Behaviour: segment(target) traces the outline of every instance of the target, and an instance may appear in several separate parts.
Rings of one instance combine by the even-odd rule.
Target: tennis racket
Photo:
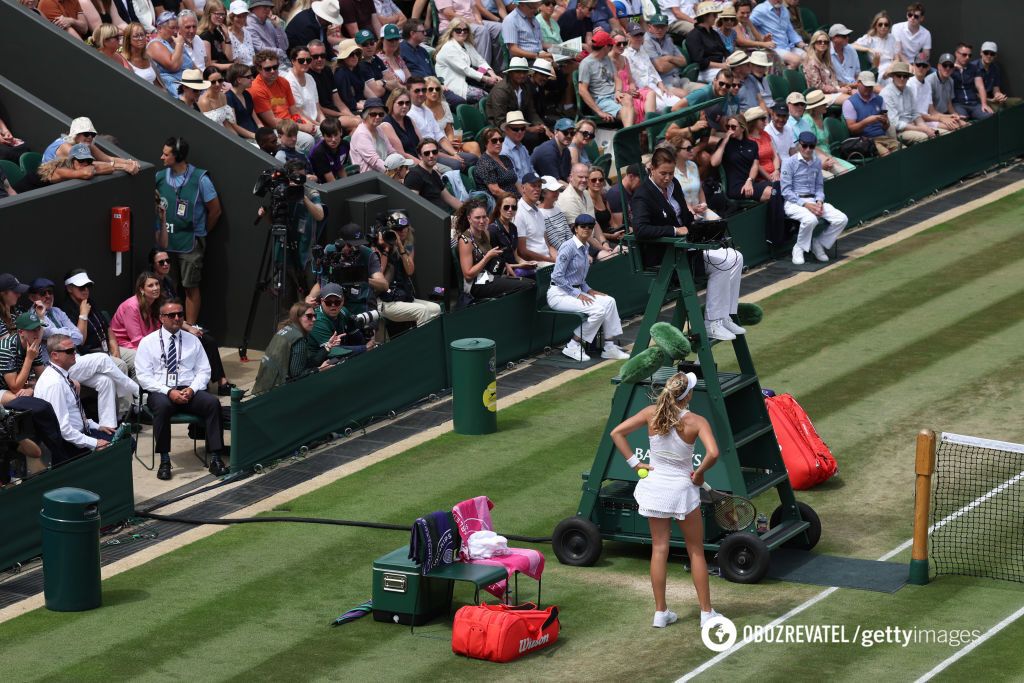
[[[714,489],[706,482],[702,486],[709,496],[714,519],[720,528],[729,531],[738,531],[749,527],[756,517],[756,508],[749,499],[739,496],[724,493]]]

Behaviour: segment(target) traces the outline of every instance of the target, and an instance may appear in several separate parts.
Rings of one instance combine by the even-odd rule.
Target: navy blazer
[[[672,196],[681,208],[681,221],[676,218],[674,210],[658,187],[647,176],[633,194],[631,205],[631,224],[636,235],[641,240],[675,236],[675,227],[691,225],[695,219],[689,210],[681,187],[676,179],[672,178]],[[649,245],[642,248],[643,263],[645,267],[657,267],[661,262],[665,247],[660,245]]]

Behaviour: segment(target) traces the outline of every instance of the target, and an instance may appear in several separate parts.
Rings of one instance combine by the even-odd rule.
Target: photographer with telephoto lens
[[[394,322],[413,322],[419,326],[440,315],[441,309],[437,303],[416,298],[412,276],[415,270],[411,224],[403,210],[393,210],[380,217],[371,234],[373,247],[380,261],[384,277],[388,284],[388,289],[378,295],[380,313],[386,320]]]

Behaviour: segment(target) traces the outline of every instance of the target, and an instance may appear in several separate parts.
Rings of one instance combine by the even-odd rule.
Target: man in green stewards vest
[[[166,215],[164,225],[158,226],[157,244],[171,254],[174,266],[178,271],[178,282],[184,288],[186,321],[193,326],[197,323],[201,304],[200,288],[206,235],[217,224],[222,212],[219,198],[207,172],[187,163],[189,145],[183,137],[172,137],[165,142],[161,156],[164,168],[156,173],[156,188]]]

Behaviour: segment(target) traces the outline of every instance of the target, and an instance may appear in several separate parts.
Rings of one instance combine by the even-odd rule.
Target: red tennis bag
[[[802,490],[808,489],[827,480],[838,471],[837,463],[829,449],[816,432],[807,414],[790,394],[781,394],[765,399],[769,415],[793,489]]]
[[[454,620],[452,639],[452,649],[455,654],[497,662],[509,662],[527,654],[554,644],[558,639],[560,628],[557,605],[538,610],[534,602],[516,606],[501,604],[486,604],[468,605],[457,610]]]

